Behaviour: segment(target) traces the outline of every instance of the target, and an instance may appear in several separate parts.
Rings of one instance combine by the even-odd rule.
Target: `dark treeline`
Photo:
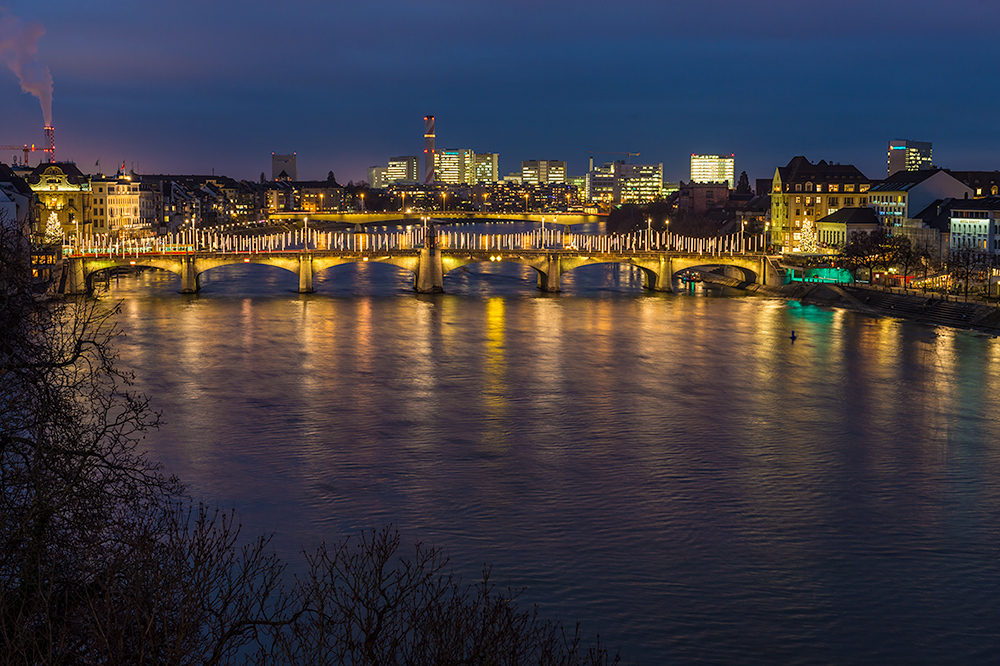
[[[114,352],[116,310],[94,300],[65,300],[46,297],[30,274],[27,239],[6,220],[0,223],[0,664],[410,664],[606,664],[618,661],[595,641],[584,641],[577,627],[568,629],[516,604],[517,591],[493,586],[488,568],[474,585],[456,579],[442,550],[402,544],[394,528],[383,527],[303,553],[305,574],[290,576],[264,536],[242,536],[234,515],[196,503],[141,450],[142,437],[159,422],[147,399],[133,390],[131,376],[118,366]]]

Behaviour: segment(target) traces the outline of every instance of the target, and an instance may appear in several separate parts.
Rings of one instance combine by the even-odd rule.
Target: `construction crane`
[[[49,152],[49,150],[36,148],[34,144],[29,145],[25,144],[23,145],[0,145],[0,150],[16,150],[23,151],[23,166],[28,166],[29,153],[36,151]]]
[[[630,162],[632,155],[637,157],[642,154],[639,152],[633,152],[611,151],[590,151],[590,155],[599,154],[608,154],[623,155],[627,156],[627,164],[632,163]]]

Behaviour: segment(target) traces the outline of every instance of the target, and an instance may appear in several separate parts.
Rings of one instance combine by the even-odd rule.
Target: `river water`
[[[529,269],[491,263],[446,275],[446,295],[417,296],[410,277],[387,266],[342,266],[315,276],[316,295],[298,295],[296,277],[269,267],[235,266],[206,273],[199,296],[181,296],[177,277],[152,272],[112,281],[108,297],[123,299],[121,355],[167,423],[148,439],[149,449],[200,498],[238,510],[248,533],[273,532],[279,553],[295,561],[299,549],[392,521],[410,539],[442,546],[467,580],[491,562],[496,583],[526,588],[521,601],[540,604],[544,616],[582,625],[634,664],[691,663],[989,663],[1000,646],[1000,416],[1000,343],[988,336],[767,299],[703,292],[650,295],[627,267],[593,266],[565,275],[562,294],[539,294]]]

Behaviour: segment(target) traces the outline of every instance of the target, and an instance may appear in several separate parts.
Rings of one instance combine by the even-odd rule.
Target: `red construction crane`
[[[29,157],[29,153],[36,151],[49,152],[49,149],[44,149],[36,148],[34,144],[29,145],[25,144],[23,145],[0,145],[0,150],[18,150],[23,151],[23,165],[27,166]]]

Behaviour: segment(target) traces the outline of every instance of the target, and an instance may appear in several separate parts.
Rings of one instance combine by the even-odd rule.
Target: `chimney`
[[[45,126],[44,130],[47,144],[48,144],[47,152],[49,153],[49,163],[55,163],[54,142],[54,128],[51,126]]]
[[[425,123],[425,147],[424,151],[425,155],[425,171],[424,184],[434,184],[435,161],[436,157],[435,152],[435,118],[432,114],[424,117]]]

